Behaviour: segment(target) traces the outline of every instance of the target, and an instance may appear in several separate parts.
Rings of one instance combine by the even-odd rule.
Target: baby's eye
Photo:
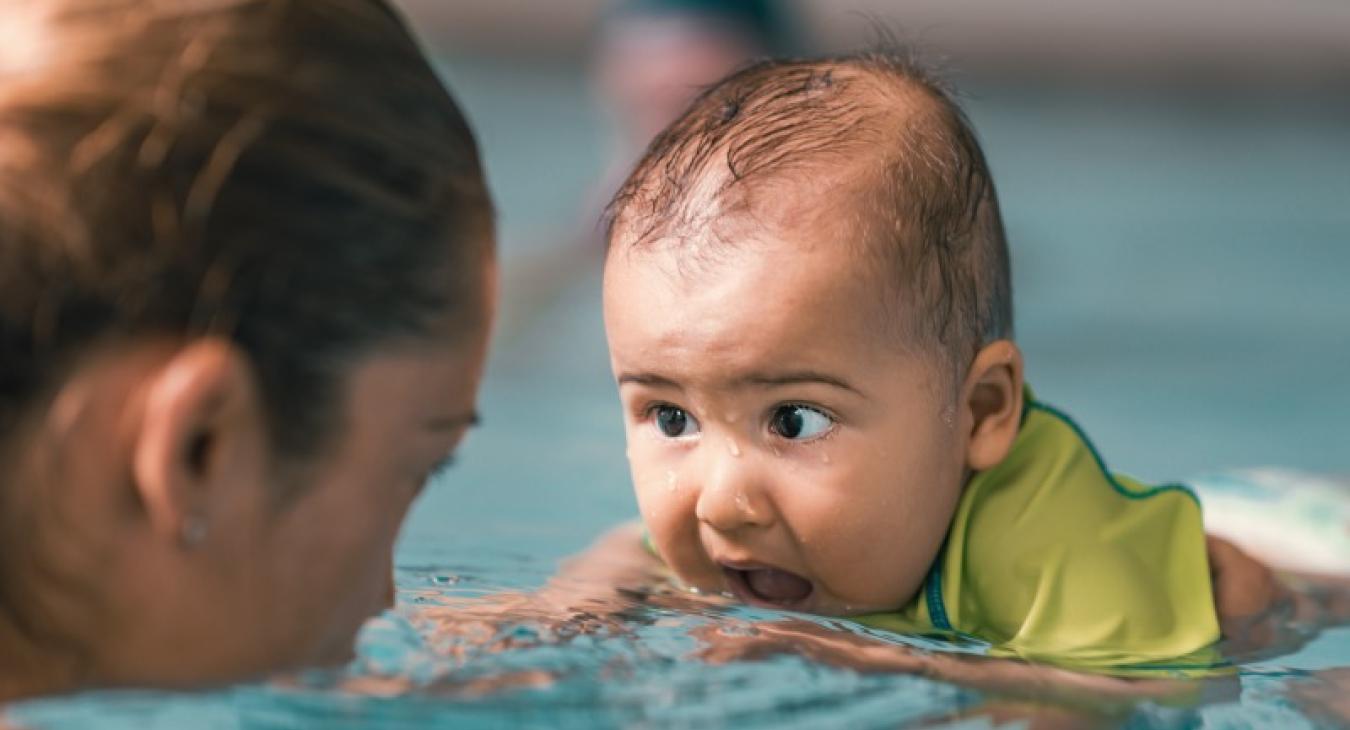
[[[784,405],[775,409],[770,421],[770,428],[776,434],[789,440],[810,440],[824,434],[833,426],[834,422],[832,418],[818,410],[804,405]]]
[[[653,416],[657,427],[663,435],[672,438],[677,438],[692,435],[698,432],[698,422],[684,410],[671,405],[660,405],[652,409]]]

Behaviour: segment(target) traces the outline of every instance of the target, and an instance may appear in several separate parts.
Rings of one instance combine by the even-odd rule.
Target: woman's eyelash
[[[456,455],[452,453],[447,455],[435,463],[426,473],[426,480],[431,480],[440,477],[451,469],[454,465],[457,459]]]

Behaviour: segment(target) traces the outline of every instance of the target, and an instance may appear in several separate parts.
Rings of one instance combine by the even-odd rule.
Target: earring
[[[180,533],[180,540],[184,546],[190,548],[195,547],[201,543],[207,535],[207,525],[205,519],[200,517],[189,517],[184,520]]]

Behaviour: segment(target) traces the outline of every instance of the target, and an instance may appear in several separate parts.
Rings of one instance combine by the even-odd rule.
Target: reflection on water
[[[199,695],[166,696],[144,693],[112,693],[32,703],[22,707],[17,718],[47,728],[136,728],[483,727],[892,727],[907,723],[939,723],[979,717],[1021,717],[1028,712],[1054,719],[1106,721],[1141,728],[1256,726],[1306,728],[1334,726],[1307,714],[1312,704],[1343,698],[1345,685],[1334,686],[1316,672],[1344,662],[1350,647],[1350,626],[1315,635],[1297,654],[1268,659],[1249,657],[1235,686],[1222,680],[1181,702],[1046,702],[1031,705],[919,676],[855,673],[785,654],[715,665],[696,659],[710,645],[709,629],[731,637],[753,634],[763,622],[783,618],[774,613],[672,594],[616,598],[620,619],[582,612],[560,622],[557,614],[532,605],[521,589],[542,584],[553,571],[553,562],[483,550],[473,564],[407,565],[398,573],[401,609],[368,624],[359,641],[359,659],[349,668]],[[981,646],[867,632],[918,653],[950,651],[979,654]],[[476,621],[467,601],[506,593],[520,598],[506,610]],[[1287,636],[1305,636],[1292,622],[1284,627]]]

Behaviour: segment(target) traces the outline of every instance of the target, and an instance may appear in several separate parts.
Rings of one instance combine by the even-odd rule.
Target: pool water
[[[1271,106],[1252,109],[1007,92],[978,99],[971,112],[987,143],[1013,241],[1019,333],[1038,395],[1075,415],[1112,465],[1153,480],[1230,468],[1273,465],[1350,474],[1347,368],[1350,363],[1350,147],[1346,109]],[[56,728],[563,727],[990,727],[1007,700],[919,676],[859,674],[788,655],[714,665],[698,660],[700,631],[747,632],[773,614],[706,601],[633,601],[618,621],[583,618],[561,627],[524,608],[511,623],[468,641],[431,618],[475,596],[533,591],[604,529],[634,516],[618,408],[603,349],[597,277],[593,271],[559,287],[556,297],[522,316],[499,340],[481,402],[485,424],[470,437],[454,470],[428,488],[406,526],[397,555],[400,608],[368,624],[351,668],[195,694],[108,692],[28,702],[9,707],[7,718],[25,727]],[[1241,656],[1237,685],[1183,705],[1152,702],[1032,707],[1046,719],[1145,728],[1339,728],[1332,710],[1349,692],[1350,626],[1310,633],[1292,624],[1278,649]],[[562,119],[562,139],[589,140],[580,106],[556,114],[467,71],[453,81],[482,130],[487,162],[500,193],[508,268],[548,244],[525,240],[546,229],[525,176],[558,161],[562,178],[583,179],[595,162],[566,158],[577,150],[522,149],[508,133],[520,119]],[[886,639],[926,651],[980,651],[894,635]],[[533,96],[540,104],[585,104],[560,94]]]

